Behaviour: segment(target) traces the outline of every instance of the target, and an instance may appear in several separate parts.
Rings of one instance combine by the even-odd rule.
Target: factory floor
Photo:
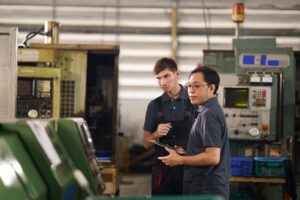
[[[120,194],[118,194],[122,197],[127,196],[149,196],[151,193],[151,174],[147,173],[148,174],[142,173],[136,173],[132,174],[122,174],[122,176],[120,184]]]
[[[136,196],[134,197],[146,196],[150,196],[151,194],[151,174],[149,173],[129,173],[127,174],[121,174],[121,179],[119,189],[119,196],[121,197]],[[270,200],[277,199],[281,199],[281,185],[273,185],[273,191],[271,188],[271,193],[274,193],[274,195],[266,195],[269,197],[263,198],[253,198],[255,199],[259,199],[259,200],[263,199]],[[233,195],[231,199],[250,199],[248,198],[242,198],[247,196],[245,192],[245,196],[242,191],[239,190],[244,187],[246,187],[244,189],[248,187],[243,186],[236,192],[230,195]],[[275,194],[277,198],[273,198]],[[256,187],[255,191],[258,192]],[[256,184],[254,187],[259,185]],[[269,185],[269,187],[272,186],[272,185]],[[230,185],[233,186],[235,185]]]

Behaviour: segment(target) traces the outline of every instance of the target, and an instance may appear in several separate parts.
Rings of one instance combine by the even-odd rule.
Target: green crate
[[[286,157],[277,158],[261,157],[255,157],[254,160],[254,170],[255,168],[254,175],[257,177],[284,178],[286,177],[285,171],[285,167],[284,162],[288,160],[287,159]]]

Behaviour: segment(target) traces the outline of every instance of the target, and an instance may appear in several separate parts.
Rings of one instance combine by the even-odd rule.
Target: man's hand
[[[162,162],[168,166],[174,166],[181,165],[182,163],[182,156],[181,156],[175,152],[175,151],[168,148],[169,147],[164,147],[166,148],[164,149],[170,153],[168,156],[162,157],[158,157],[158,159],[162,161]]]
[[[167,135],[171,128],[172,128],[171,123],[162,123],[160,124],[159,124],[157,128],[155,133],[157,138],[159,138],[163,136]]]
[[[143,139],[143,144],[145,148],[148,148],[152,146],[153,144],[149,141],[152,140],[157,140],[161,137],[167,135],[171,128],[172,128],[171,123],[162,123],[158,125],[156,130],[154,132],[150,132],[146,130],[144,130]]]
[[[175,145],[174,146],[174,147],[177,153],[182,155],[186,153],[185,149],[179,146]]]

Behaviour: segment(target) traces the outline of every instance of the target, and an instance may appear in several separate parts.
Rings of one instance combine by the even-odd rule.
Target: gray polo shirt
[[[223,111],[216,98],[216,97],[210,99],[198,108],[198,115],[192,127],[186,152],[187,155],[195,155],[204,152],[206,147],[216,147],[221,149],[220,162],[217,166],[213,166],[195,167],[185,166],[184,173],[184,194],[199,194],[218,195],[222,195],[225,199],[229,199],[229,177],[231,176],[230,153],[226,122]]]

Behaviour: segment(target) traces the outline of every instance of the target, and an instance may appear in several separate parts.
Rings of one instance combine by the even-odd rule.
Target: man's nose
[[[193,88],[189,88],[188,91],[189,94],[191,94],[195,93],[195,90]]]
[[[167,83],[166,79],[162,78],[160,81],[161,84],[163,85]]]

